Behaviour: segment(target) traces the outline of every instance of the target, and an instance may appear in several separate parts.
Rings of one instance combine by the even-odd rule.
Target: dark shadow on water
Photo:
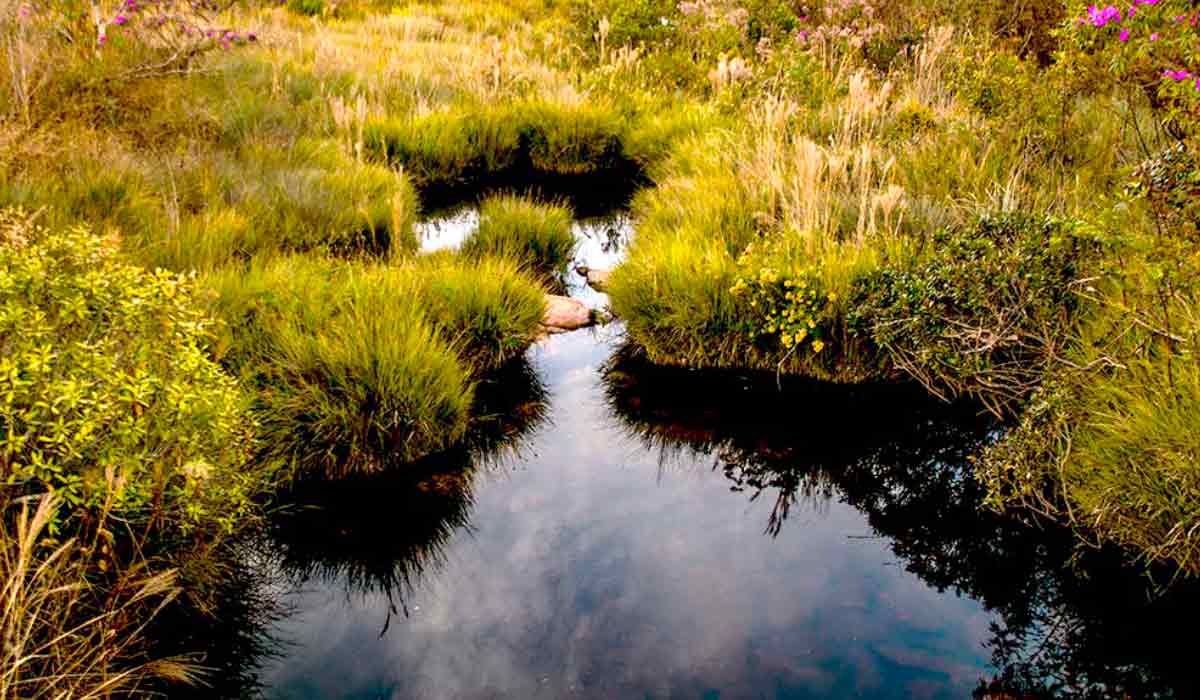
[[[180,656],[203,668],[202,684],[192,687],[175,684],[161,686],[153,685],[145,690],[175,699],[190,700],[208,700],[212,698],[259,698],[265,689],[259,678],[259,672],[264,664],[285,655],[287,645],[273,635],[272,626],[289,613],[274,594],[270,568],[263,565],[261,554],[252,542],[241,542],[224,562],[211,562],[220,568],[208,574],[212,581],[209,598],[199,602],[185,598],[182,603],[164,608],[146,630],[155,658]]]
[[[624,428],[668,461],[677,452],[715,455],[733,490],[776,501],[764,530],[777,536],[796,502],[837,498],[864,513],[876,534],[887,539],[904,566],[934,588],[975,598],[997,615],[988,643],[997,673],[979,684],[977,698],[1198,698],[1190,643],[1181,640],[1200,619],[1200,584],[1180,581],[1164,592],[1117,551],[1080,551],[1073,533],[1052,523],[1022,521],[983,509],[984,489],[972,476],[970,458],[1002,429],[972,406],[949,406],[932,401],[917,388],[902,386],[838,387],[759,374],[698,372],[654,366],[628,346],[617,351],[603,372],[607,399]]]
[[[476,473],[519,451],[523,438],[545,419],[546,390],[535,370],[523,358],[483,377],[478,383],[473,424],[466,441],[455,449],[378,474],[360,475],[333,481],[317,478],[297,481],[275,498],[282,506],[268,524],[267,537],[280,569],[294,584],[312,580],[340,583],[351,594],[385,593],[391,604],[391,613],[407,614],[405,597],[444,562],[445,543],[459,530],[469,531]]]
[[[606,215],[627,208],[637,190],[650,183],[643,173],[631,164],[627,168],[590,174],[568,175],[548,174],[520,168],[498,173],[492,173],[483,181],[473,181],[459,185],[443,184],[421,188],[422,213],[424,218],[434,218],[458,207],[475,205],[493,194],[515,194],[528,195],[541,201],[567,203],[579,219]]]

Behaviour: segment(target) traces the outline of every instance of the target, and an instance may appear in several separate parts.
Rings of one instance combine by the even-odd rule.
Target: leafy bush
[[[255,512],[250,499],[263,486],[261,470],[245,468],[254,428],[237,382],[209,357],[213,323],[199,310],[190,280],[165,272],[150,273],[120,261],[111,244],[83,228],[49,231],[37,228],[19,211],[0,215],[0,396],[0,473],[7,488],[23,492],[53,491],[75,512],[97,509],[106,503],[128,522],[150,522],[182,534],[229,533]],[[111,493],[109,471],[116,478],[117,490]]]
[[[1072,286],[1080,281],[1094,247],[1073,234],[1073,228],[1064,222],[1017,214],[983,217],[973,229],[943,231],[932,239],[932,252],[915,269],[887,266],[857,282],[848,317],[850,331],[869,338],[890,361],[925,384],[933,392],[948,397],[966,394],[977,396],[998,412],[1010,409],[1040,383],[1080,303]]]
[[[478,229],[465,240],[461,249],[462,254],[471,257],[493,256],[508,259],[540,276],[550,279],[563,279],[573,258],[577,244],[571,229],[572,213],[567,205],[541,204],[528,197],[502,195],[486,199],[480,206],[480,220]]]
[[[1079,16],[1069,19],[1064,33],[1063,64],[1083,90],[1102,92],[1119,86],[1143,92],[1179,133],[1192,133],[1200,119],[1200,35],[1195,29],[1200,19],[1200,12],[1190,0],[1162,0],[1158,2],[1135,2],[1129,11],[1113,6],[1090,6]]]

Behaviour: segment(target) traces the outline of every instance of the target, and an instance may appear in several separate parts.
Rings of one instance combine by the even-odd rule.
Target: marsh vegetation
[[[245,551],[273,539],[273,566],[297,576],[410,588],[469,517],[480,463],[544,419],[548,398],[528,360],[543,328],[548,292],[608,305],[624,341],[604,373],[613,409],[647,450],[718,452],[738,489],[782,484],[767,529],[778,534],[799,493],[818,500],[836,492],[872,520],[893,484],[922,483],[943,499],[921,506],[931,519],[988,524],[954,549],[988,548],[989,527],[1106,552],[1096,570],[1131,569],[1185,587],[1200,572],[1200,14],[1190,0],[1081,4],[901,0],[350,1],[0,0],[0,581],[7,671],[0,671],[0,696],[109,697],[204,681],[204,661],[151,639],[155,616],[201,619],[229,608],[226,581],[257,581]],[[884,410],[834,413],[872,438],[862,444],[789,445],[781,454],[770,431],[824,424],[831,397]],[[753,385],[769,414],[745,406],[752,422],[707,408],[704,392],[727,378]],[[421,240],[442,211],[471,212],[459,245],[431,250]],[[932,405],[987,415],[963,429],[974,437],[940,454],[931,425],[959,425]],[[593,242],[580,223],[599,212],[625,211],[637,234]],[[608,295],[581,292],[572,264],[603,248]],[[1046,692],[1135,688],[1132,679],[1045,684],[1046,677],[995,678]],[[411,534],[378,539],[390,494],[412,512]],[[661,372],[684,374],[650,393],[626,390]],[[955,586],[994,609],[987,592],[917,573],[936,587]],[[871,521],[903,557],[907,534]],[[654,406],[700,388],[690,405]],[[1055,592],[1075,586],[1055,564]]]

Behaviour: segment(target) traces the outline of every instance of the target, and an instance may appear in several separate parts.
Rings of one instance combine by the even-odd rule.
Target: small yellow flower
[[[812,342],[812,348],[814,353],[820,353],[824,348],[824,342],[818,339]]]
[[[830,302],[834,302],[837,300],[837,296],[835,293],[831,292],[828,295],[828,301]]]

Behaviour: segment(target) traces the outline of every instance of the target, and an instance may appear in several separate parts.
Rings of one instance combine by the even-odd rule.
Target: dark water
[[[970,698],[983,682],[1016,691],[1007,697],[1079,696],[1192,697],[1188,648],[1165,640],[1156,627],[1194,614],[1189,591],[1151,599],[1147,580],[1105,558],[1083,579],[1066,566],[1072,551],[1070,535],[985,513],[966,458],[998,430],[969,407],[943,407],[910,387],[836,387],[733,373],[713,374],[653,367],[624,345],[620,325],[551,337],[482,388],[483,420],[471,444],[402,473],[330,484],[300,484],[249,563],[277,613],[253,632],[276,642],[277,654],[257,657],[251,676],[268,698]],[[604,268],[614,262],[630,227],[621,217],[580,222],[581,261]],[[451,245],[471,221],[469,213],[428,235],[428,247]],[[597,306],[604,297],[576,285],[572,292]]]

